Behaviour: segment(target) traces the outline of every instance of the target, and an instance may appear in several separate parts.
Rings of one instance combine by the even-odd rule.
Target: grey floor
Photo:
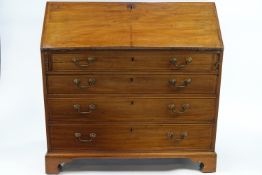
[[[199,169],[199,165],[198,163],[194,163],[189,159],[77,159],[79,160],[74,160],[73,162],[66,164],[62,166],[62,171],[64,172],[77,171],[75,172],[88,171],[142,171],[167,171],[179,169],[189,169],[198,171]]]

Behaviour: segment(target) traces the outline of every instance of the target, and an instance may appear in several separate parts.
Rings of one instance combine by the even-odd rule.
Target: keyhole
[[[134,101],[131,101],[131,105],[135,104],[134,103]]]
[[[130,11],[131,10],[135,8],[135,4],[130,3],[130,4],[127,5],[127,7]]]
[[[130,128],[130,132],[133,132],[133,128]]]
[[[134,78],[130,78],[130,82],[133,82],[134,80]]]
[[[133,58],[132,56],[131,61],[134,62],[134,57]]]

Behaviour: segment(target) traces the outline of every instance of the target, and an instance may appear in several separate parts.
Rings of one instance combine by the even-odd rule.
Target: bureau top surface
[[[124,3],[106,3],[84,2],[47,2],[46,11],[42,34],[41,49],[63,49],[86,48],[115,48],[119,49],[124,48],[187,48],[212,49],[223,49],[223,44],[222,42],[215,4],[206,2],[204,3]]]

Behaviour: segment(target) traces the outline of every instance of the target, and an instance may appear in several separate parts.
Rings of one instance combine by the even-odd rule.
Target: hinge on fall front
[[[135,4],[132,3],[128,3],[127,5],[127,9],[131,10],[135,9]]]

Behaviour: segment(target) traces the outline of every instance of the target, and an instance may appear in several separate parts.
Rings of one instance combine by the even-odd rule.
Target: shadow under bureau
[[[215,142],[223,50],[223,45],[216,10],[214,3],[127,3],[47,2],[41,45],[42,64],[48,150],[46,157],[46,173],[59,173],[59,165],[78,158],[188,158],[195,162],[199,162],[203,172],[214,172],[216,168]]]

